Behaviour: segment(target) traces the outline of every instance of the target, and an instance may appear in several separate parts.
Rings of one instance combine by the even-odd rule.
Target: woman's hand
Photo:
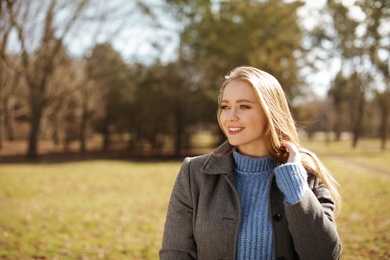
[[[296,163],[301,164],[302,156],[297,147],[292,143],[288,141],[283,141],[285,140],[281,141],[281,146],[285,148],[288,153],[288,157],[287,162],[292,163]]]

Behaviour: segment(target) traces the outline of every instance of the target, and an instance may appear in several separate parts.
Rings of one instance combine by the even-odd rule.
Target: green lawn
[[[181,163],[137,163],[114,161],[91,161],[74,163],[52,164],[0,165],[0,259],[157,259],[167,204],[174,180]]]
[[[0,164],[0,259],[157,259],[161,240],[167,205],[174,180],[180,167],[181,162],[151,163],[139,163],[119,161],[101,161],[93,161],[50,164]],[[390,152],[381,152],[373,142],[362,143],[361,148],[354,150],[349,149],[349,143],[334,143],[327,145],[321,142],[311,143],[307,142],[308,147],[315,151],[329,168],[341,185],[340,190],[344,200],[343,210],[337,221],[344,248],[343,259],[390,259]]]
[[[341,214],[337,220],[339,232],[343,242],[344,250],[342,259],[350,260],[369,259],[390,259],[390,150],[384,152],[379,149],[379,142],[376,141],[362,140],[356,149],[350,149],[350,142],[338,142],[326,144],[323,142],[306,142],[307,147],[311,148],[324,162],[338,181],[340,185],[339,189],[344,201],[343,208]]]

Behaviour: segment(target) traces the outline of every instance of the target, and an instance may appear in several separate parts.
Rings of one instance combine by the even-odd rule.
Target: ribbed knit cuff
[[[277,186],[284,193],[285,197],[284,199],[286,204],[292,205],[299,201],[307,191],[308,191],[309,187],[307,183],[307,174],[305,168],[301,164],[293,163],[286,163],[274,169]]]

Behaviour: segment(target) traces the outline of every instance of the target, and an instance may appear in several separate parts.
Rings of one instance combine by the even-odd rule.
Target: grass
[[[344,204],[340,215],[337,220],[338,230],[343,242],[343,255],[342,259],[348,260],[371,259],[390,259],[390,205],[389,201],[390,197],[390,151],[379,151],[379,142],[367,140],[364,140],[359,143],[359,147],[351,150],[349,142],[337,142],[326,144],[323,142],[311,142],[305,143],[307,147],[315,152],[321,158],[340,184],[339,190],[343,198]]]
[[[167,205],[174,180],[180,167],[181,162],[143,163],[98,160],[92,161],[50,164],[0,164],[0,259],[158,259],[158,251],[160,247]],[[337,220],[339,232],[343,242],[344,252],[342,259],[390,259],[390,202],[390,152],[380,152],[375,142],[368,141],[360,144],[358,149],[351,150],[348,143],[343,142],[326,145],[322,142],[306,142],[307,147],[315,151],[329,168],[341,185],[340,190],[344,200],[343,211]]]
[[[22,165],[1,165],[0,172],[0,259],[157,259],[161,238],[163,224],[165,220],[166,208],[174,179],[180,165],[179,163],[137,163],[113,161],[91,161],[77,163]]]

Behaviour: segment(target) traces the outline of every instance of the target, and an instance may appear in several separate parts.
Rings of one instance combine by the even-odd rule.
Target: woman
[[[295,123],[291,115],[285,95],[278,81],[268,73],[252,67],[237,67],[226,77],[222,85],[219,98],[218,121],[228,140],[212,153],[192,158],[186,158],[178,175],[173,189],[169,205],[160,255],[160,259],[311,259],[340,259],[341,243],[338,235],[334,218],[335,203],[340,201],[334,179],[315,155],[300,145]]]

